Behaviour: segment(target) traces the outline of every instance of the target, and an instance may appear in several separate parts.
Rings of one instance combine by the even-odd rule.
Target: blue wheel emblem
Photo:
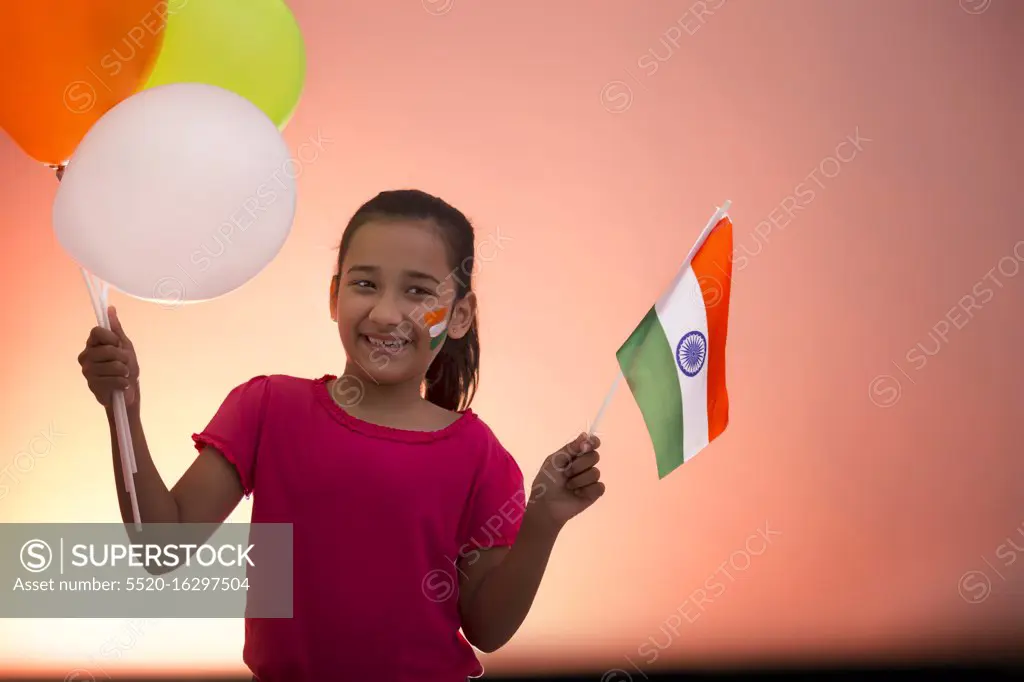
[[[688,377],[693,377],[703,368],[707,355],[707,342],[705,336],[699,331],[694,330],[687,333],[680,340],[676,349],[676,360],[681,371]]]

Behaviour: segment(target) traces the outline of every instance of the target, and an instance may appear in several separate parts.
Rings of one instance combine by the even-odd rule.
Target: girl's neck
[[[361,385],[361,393],[353,407],[353,411],[373,413],[388,412],[398,412],[415,409],[420,406],[423,401],[421,390],[422,382],[405,382],[397,384],[382,385],[376,382],[357,367],[346,366],[345,376],[358,377]]]
[[[346,367],[346,377],[358,377],[359,383],[342,378],[346,400],[338,405],[352,416],[374,424],[407,430],[424,431],[436,431],[446,427],[462,416],[426,401],[420,393],[421,383],[406,382],[401,384],[379,385],[362,372],[354,373],[352,367]],[[360,393],[354,396],[350,390],[356,386],[360,386]]]

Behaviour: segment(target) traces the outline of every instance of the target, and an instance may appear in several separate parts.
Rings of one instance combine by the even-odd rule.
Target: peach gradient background
[[[605,499],[566,528],[527,622],[507,648],[484,659],[487,670],[608,669],[725,661],[940,655],[995,646],[1022,632],[1024,551],[1006,567],[1006,540],[1024,548],[1024,466],[1020,443],[1024,275],[988,274],[1023,239],[1020,184],[1024,6],[1011,0],[706,0],[715,11],[699,20],[690,1],[349,2],[290,0],[308,42],[307,91],[285,135],[293,149],[319,136],[329,141],[316,156],[306,147],[294,231],[279,257],[244,289],[204,305],[169,310],[111,294],[141,356],[147,436],[166,482],[173,484],[194,457],[189,435],[204,426],[230,388],[259,372],[315,376],[344,367],[327,309],[328,280],[343,224],[359,204],[381,189],[414,186],[442,195],[474,219],[481,239],[501,233],[505,247],[480,268],[484,379],[475,405],[532,478],[543,457],[588,426],[616,372],[613,353],[649,307],[720,200],[732,199],[737,258],[728,346],[731,426],[694,461],[659,482],[641,416],[625,389],[618,393],[602,425]],[[54,446],[0,498],[0,522],[117,520],[106,422],[80,376],[76,358],[95,320],[78,270],[54,240],[49,221],[56,180],[3,137],[0,148],[3,250],[1,469],[42,431],[59,431]],[[241,620],[158,620],[133,629],[125,620],[67,620],[0,622],[0,656],[8,670],[241,670]],[[717,574],[727,589],[699,609],[686,600],[733,555],[739,569]],[[979,281],[993,289],[981,309],[940,322]],[[763,554],[744,554],[748,537],[767,526],[775,534]],[[660,630],[678,608],[690,615],[674,635]],[[862,148],[836,147],[859,130]],[[649,665],[652,638],[667,648]],[[935,354],[913,363],[917,343]],[[230,520],[248,521],[249,501]],[[1004,274],[1024,266],[1006,259]]]

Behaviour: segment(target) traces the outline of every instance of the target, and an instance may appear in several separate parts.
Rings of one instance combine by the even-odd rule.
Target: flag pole
[[[726,215],[731,205],[731,200],[727,200],[715,212],[703,230],[681,266],[676,276],[677,280],[681,277],[697,252],[703,245],[712,230]],[[596,433],[598,425],[603,417],[623,377],[622,371],[620,367],[611,386],[604,399],[594,420],[591,425],[588,435],[592,436]]]
[[[623,377],[621,367],[616,375],[611,387],[607,393],[593,422],[589,430],[588,436],[594,436],[597,430],[597,427],[610,403],[617,388]]]

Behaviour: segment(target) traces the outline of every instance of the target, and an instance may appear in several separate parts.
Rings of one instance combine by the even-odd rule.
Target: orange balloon
[[[0,125],[28,155],[43,163],[56,166],[65,163],[93,124],[111,108],[140,89],[149,77],[162,44],[167,12],[168,0],[1,0],[0,5]]]

